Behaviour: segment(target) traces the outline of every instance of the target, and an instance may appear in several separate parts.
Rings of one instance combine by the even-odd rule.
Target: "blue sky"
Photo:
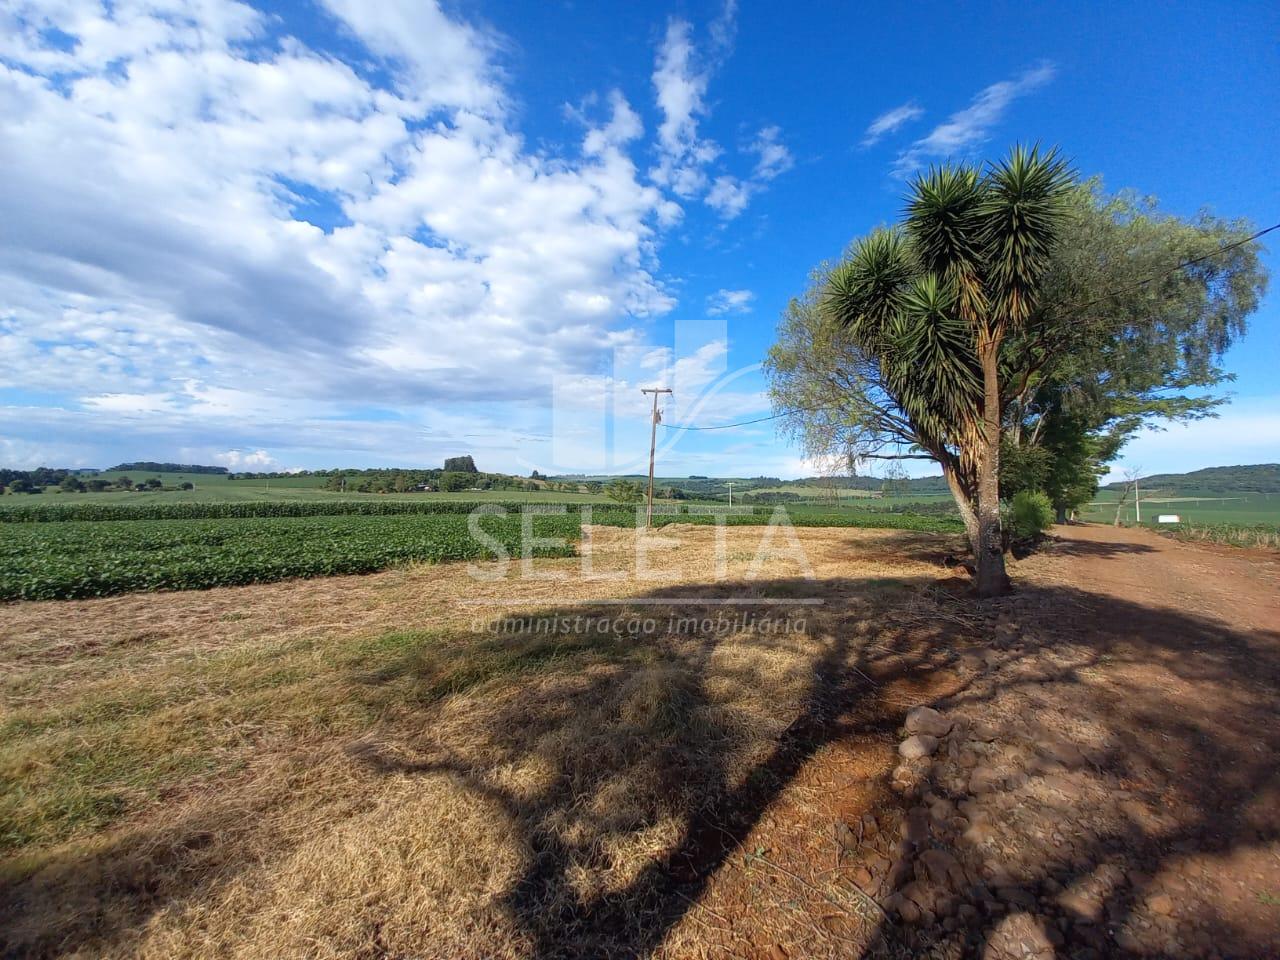
[[[642,468],[648,431],[641,385],[673,385],[665,421],[719,426],[769,414],[757,365],[772,341],[777,315],[814,265],[899,212],[906,175],[931,161],[993,158],[1018,139],[1060,144],[1082,172],[1159,197],[1166,209],[1280,222],[1276,119],[1280,114],[1280,10],[1275,4],[867,5],[731,3],[641,4],[328,0],[250,5],[215,0],[0,1],[0,274],[0,463],[98,466],[140,458],[223,463],[239,469],[438,464],[444,456],[470,451],[483,469],[599,472]],[[1237,398],[1218,420],[1138,437],[1122,460],[1151,472],[1280,459],[1280,297],[1274,289],[1228,358]],[[800,476],[816,471],[766,423],[703,433],[663,431],[660,473]]]

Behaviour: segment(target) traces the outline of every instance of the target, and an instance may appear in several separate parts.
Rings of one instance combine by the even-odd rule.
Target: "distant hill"
[[[655,477],[655,485],[659,487],[681,489],[689,497],[714,499],[726,497],[729,483],[733,483],[734,495],[748,495],[755,490],[768,489],[783,493],[791,488],[802,488],[799,496],[813,496],[812,488],[868,491],[881,492],[886,482],[882,477],[853,476],[813,477],[785,480],[775,477],[710,477],[703,475],[691,475],[687,477]],[[940,475],[900,481],[902,492],[908,495],[946,495],[950,492],[944,478]],[[607,482],[615,478],[610,475],[590,475],[576,474],[545,478],[554,481],[583,482]],[[632,474],[622,478],[647,483],[647,474]]]
[[[1144,487],[1175,492],[1236,493],[1280,493],[1280,463],[1213,467],[1180,474],[1160,474],[1139,478],[1139,484]],[[1124,481],[1105,485],[1104,489],[1117,490],[1124,488]]]

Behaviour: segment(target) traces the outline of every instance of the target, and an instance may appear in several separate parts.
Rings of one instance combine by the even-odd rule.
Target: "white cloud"
[[[736,7],[728,2],[697,50],[688,29],[671,32],[663,122],[647,143],[639,114],[617,89],[585,101],[580,147],[525,143],[499,61],[506,41],[486,28],[443,14],[437,3],[322,1],[346,31],[341,55],[281,33],[281,21],[229,0],[34,3],[0,0],[0,223],[0,381],[10,388],[0,412],[0,457],[10,463],[81,466],[138,458],[224,463],[245,469],[352,463],[429,464],[467,448],[492,469],[531,459],[548,430],[550,386],[561,377],[581,379],[585,397],[616,348],[636,363],[612,379],[631,393],[663,376],[681,385],[672,409],[706,422],[730,422],[768,407],[756,384],[720,383],[728,355],[724,336],[681,346],[681,356],[648,342],[648,321],[675,306],[658,259],[664,231],[680,220],[686,194],[730,218],[794,162],[778,126],[748,127],[730,158],[699,129],[709,115],[708,82],[732,46]],[[678,152],[668,183],[637,169],[633,151]],[[750,309],[750,292],[725,290],[724,313]],[[647,431],[646,413],[637,407],[636,430]]]
[[[279,469],[279,462],[265,450],[261,449],[250,451],[232,449],[219,453],[212,458],[215,464],[227,466],[232,472],[273,472]]]
[[[599,156],[604,154],[610,149],[620,149],[643,134],[643,126],[639,116],[632,108],[620,91],[614,90],[610,92],[611,118],[605,126],[591,129],[584,140],[583,152],[590,156]]]
[[[775,125],[763,128],[749,146],[748,150],[758,155],[758,159],[752,175],[758,181],[770,181],[793,167],[794,160],[788,148],[780,141],[781,129]]]
[[[494,59],[500,38],[445,16],[436,4],[325,2],[365,50],[346,63],[277,32],[276,22],[243,5],[217,0],[139,3],[8,4],[0,14],[0,223],[0,383],[69,396],[62,408],[7,407],[3,422],[15,441],[35,443],[50,428],[100,450],[121,429],[173,449],[194,434],[208,437],[207,456],[231,448],[383,449],[384,442],[413,460],[435,449],[416,417],[441,415],[441,402],[482,405],[508,398],[547,397],[557,374],[597,369],[614,344],[640,338],[632,323],[668,311],[675,303],[658,276],[660,230],[679,220],[680,208],[640,175],[628,152],[644,131],[639,117],[618,91],[608,95],[609,115],[585,133],[579,158],[550,157],[527,147],[506,112],[507,95]],[[403,422],[336,420],[353,401],[409,412]],[[474,423],[502,424],[505,418],[486,410],[469,414]]]
[[[704,168],[722,152],[713,140],[699,138],[698,122],[707,112],[705,98],[711,74],[710,65],[697,65],[697,53],[692,40],[692,26],[686,21],[672,18],[658,53],[652,78],[658,104],[663,116],[658,132],[660,163],[649,173],[656,184],[672,189],[679,197],[690,198],[702,191],[707,181]]]
[[[446,16],[434,0],[379,0],[320,0],[369,50],[396,68],[398,92],[428,108],[459,107],[474,110],[497,110],[503,98],[490,57],[497,44],[496,38]]]
[[[953,114],[945,121],[899,154],[892,167],[897,175],[906,176],[930,158],[946,157],[964,152],[986,141],[990,129],[1001,121],[1006,110],[1014,100],[1038,89],[1051,81],[1056,72],[1052,63],[1044,62],[1013,79],[997,82],[985,88],[976,95],[968,107]]]
[[[908,123],[924,115],[924,109],[911,101],[893,108],[877,116],[867,128],[862,141],[862,146],[868,147],[873,145],[886,135],[895,132]]]
[[[737,290],[721,289],[706,299],[708,304],[707,310],[710,315],[721,315],[729,313],[746,313],[750,311],[755,297],[754,292],[745,289]]]
[[[781,142],[781,129],[775,125],[765,126],[742,150],[757,157],[749,177],[708,171],[725,153],[716,141],[700,134],[699,123],[711,115],[706,96],[713,74],[730,51],[735,30],[736,2],[729,0],[709,29],[710,55],[702,55],[693,41],[693,27],[685,20],[673,18],[659,47],[652,76],[657,102],[663,117],[658,129],[658,163],[648,173],[653,182],[684,200],[700,197],[725,220],[730,220],[741,214],[765,184],[792,167],[794,162],[788,147]]]
[[[723,175],[716,178],[706,197],[706,203],[718,212],[721,217],[726,220],[732,219],[741,214],[749,204],[755,185],[749,181],[744,181],[729,175]]]

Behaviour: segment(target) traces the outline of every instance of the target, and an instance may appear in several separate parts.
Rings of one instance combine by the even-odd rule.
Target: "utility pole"
[[[733,502],[732,498],[733,486],[733,482],[727,482],[728,492],[728,506],[732,508]]]
[[[646,528],[651,527],[654,479],[654,466],[656,446],[656,427],[660,419],[657,403],[659,394],[672,394],[672,390],[668,388],[642,388],[642,394],[653,394],[653,403],[651,425],[651,442],[649,464],[646,522]]]
[[[1141,525],[1140,497],[1138,485],[1138,479],[1135,475],[1134,482],[1135,510],[1136,512],[1136,523]]]

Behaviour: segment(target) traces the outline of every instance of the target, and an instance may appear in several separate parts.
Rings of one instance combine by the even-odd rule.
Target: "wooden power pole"
[[[657,405],[659,394],[672,394],[672,390],[668,388],[642,388],[642,394],[653,394],[653,404],[651,424],[651,441],[649,465],[646,522],[646,528],[651,527],[653,500],[655,456],[656,446],[656,427],[660,418]]]

